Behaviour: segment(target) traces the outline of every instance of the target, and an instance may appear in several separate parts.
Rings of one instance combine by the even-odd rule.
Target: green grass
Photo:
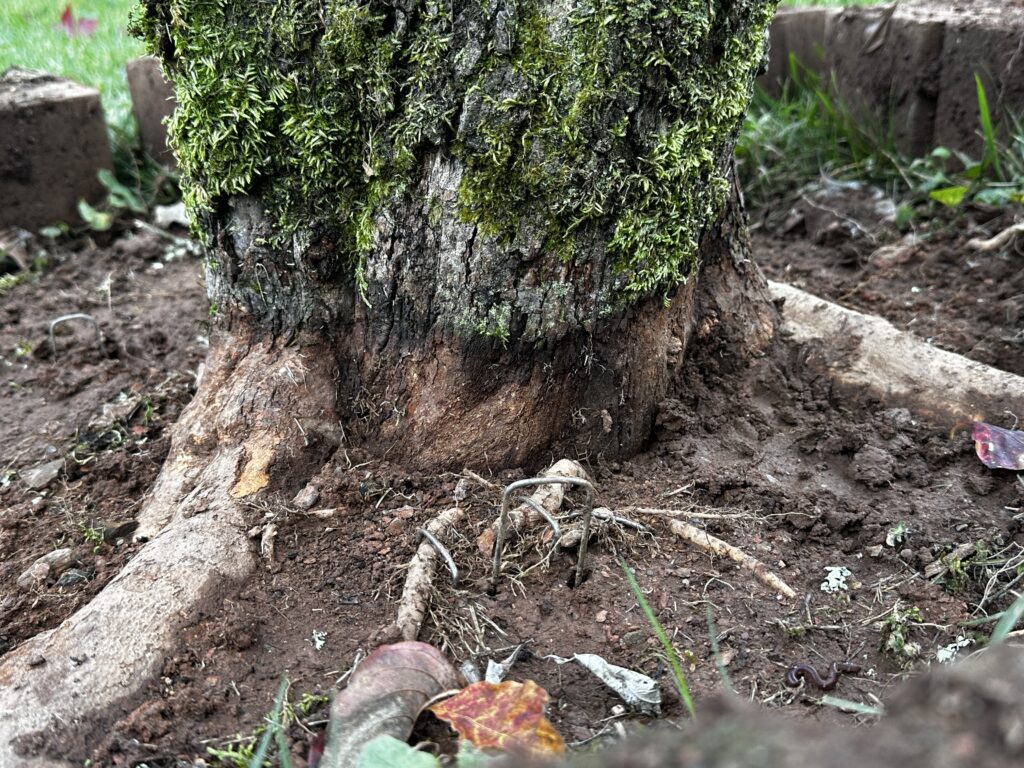
[[[1010,116],[1003,116],[999,126],[990,111],[983,87],[977,82],[977,149],[973,154],[958,153],[939,147],[924,157],[910,158],[897,150],[889,127],[862,115],[854,115],[836,95],[834,84],[824,82],[793,59],[789,81],[778,99],[758,89],[736,149],[740,176],[747,198],[755,209],[790,197],[823,176],[837,180],[865,182],[882,186],[901,204],[901,213],[909,217],[917,206],[956,208],[967,201],[1002,206],[1024,202],[1024,124]]]
[[[620,561],[620,565],[623,570],[630,588],[645,617],[661,644],[672,672],[673,679],[680,697],[691,718],[696,720],[696,712],[686,679],[682,669],[679,657],[661,624],[650,607],[633,573],[624,561]]]
[[[93,36],[69,38],[58,25],[66,0],[0,0],[0,73],[11,65],[47,71],[96,88],[100,91],[108,123],[115,129],[134,133],[130,101],[124,69],[126,61],[143,53],[142,43],[129,36],[126,30],[129,10],[137,0],[75,0],[71,6],[76,17],[85,16],[96,19],[97,26]]]

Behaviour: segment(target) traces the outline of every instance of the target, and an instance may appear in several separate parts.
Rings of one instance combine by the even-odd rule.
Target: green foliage
[[[248,735],[240,736],[222,748],[207,747],[207,751],[215,764],[227,768],[291,768],[292,764],[287,734],[288,730],[299,716],[305,717],[312,711],[326,702],[326,697],[304,694],[296,706],[291,703],[288,692],[290,683],[286,677],[282,677],[272,710],[263,718],[263,722]],[[277,762],[271,760],[272,749]]]
[[[976,78],[980,134],[982,138],[981,162],[939,146],[922,158],[909,158],[897,151],[889,129],[849,110],[836,95],[834,83],[822,83],[818,76],[791,57],[789,80],[778,99],[758,90],[737,147],[740,174],[747,197],[757,207],[786,196],[823,175],[842,180],[855,180],[884,185],[901,201],[897,218],[901,227],[909,226],[916,206],[935,204],[952,210],[972,201],[994,206],[1024,202],[1024,128],[1018,120],[1008,119],[1005,144],[999,140],[1000,131],[990,112],[987,97],[980,78]]]
[[[1007,610],[1003,612],[990,638],[990,645],[996,645],[1002,643],[1008,635],[1024,617],[1024,594],[1020,594],[1014,601]]]
[[[685,676],[682,670],[679,657],[667,636],[662,626],[650,607],[632,572],[624,562],[620,561],[620,565],[624,571],[627,581],[634,596],[663,648],[670,666],[678,692],[691,718],[696,719],[696,713]]]
[[[281,0],[257,5],[246,0],[144,0],[132,24],[176,81],[179,106],[169,130],[183,171],[185,200],[194,211],[211,213],[230,195],[255,195],[271,215],[280,244],[297,233],[313,232],[334,242],[336,266],[359,269],[372,246],[378,217],[408,193],[428,154],[449,145],[465,167],[458,194],[462,216],[486,234],[512,244],[528,225],[529,237],[571,260],[603,242],[614,258],[620,297],[629,300],[675,284],[693,269],[700,234],[721,208],[727,188],[723,157],[743,118],[775,4],[766,0],[740,0],[723,7],[698,0],[602,0],[572,6],[562,18],[545,18],[539,0],[515,0],[503,5],[504,19],[492,18],[485,5],[466,4],[456,26],[448,4],[414,0],[397,9],[379,0]],[[480,46],[478,30],[505,24],[487,47]]]
[[[162,169],[149,155],[139,154],[134,164],[119,167],[121,179],[108,169],[100,169],[97,173],[98,179],[107,191],[107,197],[97,208],[80,199],[77,206],[78,213],[88,228],[94,231],[106,231],[112,228],[118,220],[130,216],[145,216],[154,204],[168,202],[176,198],[176,174]]]

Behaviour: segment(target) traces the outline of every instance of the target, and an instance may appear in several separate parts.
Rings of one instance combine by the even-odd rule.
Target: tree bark
[[[311,355],[331,360],[337,382],[336,411],[348,439],[417,467],[512,466],[542,462],[554,444],[580,457],[629,455],[641,447],[697,327],[734,322],[739,356],[763,347],[770,315],[759,278],[742,274],[745,244],[740,197],[731,188],[731,151],[763,52],[764,29],[775,4],[761,0],[706,2],[502,0],[388,1],[288,0],[264,4],[175,2],[148,0],[140,25],[176,82],[180,105],[171,128],[187,190],[210,246],[208,289],[223,325],[241,334],[306,345]],[[753,303],[759,330],[748,324]]]

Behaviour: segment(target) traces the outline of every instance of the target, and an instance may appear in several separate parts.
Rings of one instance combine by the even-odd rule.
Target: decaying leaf
[[[618,694],[629,707],[635,711],[655,716],[660,716],[661,695],[658,685],[653,679],[636,671],[609,663],[599,655],[582,653],[567,659],[556,656],[544,657],[561,664],[575,661],[588,670]]]
[[[1018,430],[1008,430],[983,422],[973,422],[971,436],[976,444],[976,452],[979,458],[987,467],[1012,470],[1024,470],[1024,431]]]
[[[449,722],[460,737],[483,749],[495,749],[541,757],[564,752],[564,741],[544,715],[544,709],[549,697],[546,691],[534,682],[528,680],[523,683],[508,681],[496,684],[481,682],[470,685],[454,696],[430,708],[438,718]]]
[[[360,663],[351,677],[347,688],[336,696],[331,706],[326,746],[320,762],[320,768],[354,768],[364,747],[378,735],[390,735],[401,741],[408,738],[419,712],[428,701],[444,691],[458,687],[456,670],[436,648],[421,642],[401,642],[379,647]]]

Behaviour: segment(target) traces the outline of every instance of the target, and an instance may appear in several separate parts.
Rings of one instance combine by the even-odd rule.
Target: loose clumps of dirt
[[[819,705],[817,691],[786,687],[783,674],[795,662],[856,661],[866,672],[841,678],[837,695],[857,701],[886,700],[890,686],[952,644],[984,635],[957,623],[1006,607],[1009,583],[1024,560],[1024,541],[1014,516],[1024,503],[1024,489],[1011,474],[982,467],[965,432],[949,424],[928,424],[869,397],[840,396],[822,371],[823,351],[778,341],[771,352],[740,372],[710,348],[688,362],[675,397],[660,404],[656,432],[644,453],[626,462],[578,456],[598,487],[597,503],[646,526],[647,533],[615,524],[598,525],[583,585],[570,588],[576,551],[557,549],[546,567],[551,531],[544,523],[513,536],[497,595],[488,595],[489,558],[476,541],[496,517],[503,485],[544,469],[540,466],[494,475],[416,473],[350,446],[338,450],[297,498],[263,498],[247,510],[256,552],[268,523],[277,527],[273,556],[239,592],[227,593],[189,628],[144,698],[97,730],[70,736],[40,733],[22,745],[33,752],[112,765],[185,765],[240,746],[270,708],[282,674],[302,715],[289,732],[295,764],[302,765],[326,711],[326,695],[395,620],[395,606],[419,530],[442,509],[458,504],[467,514],[451,551],[463,575],[457,587],[439,567],[422,639],[436,644],[453,660],[503,658],[522,642],[529,653],[513,669],[513,677],[536,679],[552,696],[551,720],[571,744],[602,744],[614,734],[605,719],[617,717],[617,696],[576,665],[557,666],[543,657],[589,651],[660,681],[670,721],[683,716],[664,658],[625,581],[620,563],[628,563],[679,651],[700,712],[722,685],[709,638],[709,609],[722,662],[738,695],[795,716],[846,722],[849,716]],[[143,238],[69,253],[34,285],[22,285],[7,297],[2,339],[7,375],[20,385],[6,389],[0,407],[17,451],[7,465],[21,474],[52,456],[71,457],[81,441],[90,446],[82,464],[68,457],[59,480],[37,492],[11,476],[3,492],[2,638],[8,650],[86,602],[133,552],[127,530],[166,450],[164,431],[188,396],[202,356],[204,307],[195,260],[163,261],[160,242]],[[669,531],[672,516],[692,523],[759,560],[798,592],[788,601],[737,564],[684,543]],[[26,591],[15,580],[36,558],[64,545],[88,581],[66,588],[49,578]],[[71,308],[95,315],[107,341],[99,352],[82,331],[60,337],[57,360],[46,354],[45,323]],[[110,420],[121,440],[90,443],[80,437],[107,405],[124,403],[124,393],[147,394],[159,407],[149,416],[134,408]],[[953,291],[960,274],[935,268],[935,291]],[[118,532],[116,539],[94,541],[80,523]],[[571,528],[581,500],[572,494],[561,525]],[[942,555],[971,543],[973,552],[945,565]],[[25,339],[32,353],[13,359],[6,351]],[[111,273],[111,295],[95,292]],[[444,728],[426,725],[430,737],[442,738]],[[841,586],[825,592],[833,572]],[[950,230],[939,243],[962,237]]]

